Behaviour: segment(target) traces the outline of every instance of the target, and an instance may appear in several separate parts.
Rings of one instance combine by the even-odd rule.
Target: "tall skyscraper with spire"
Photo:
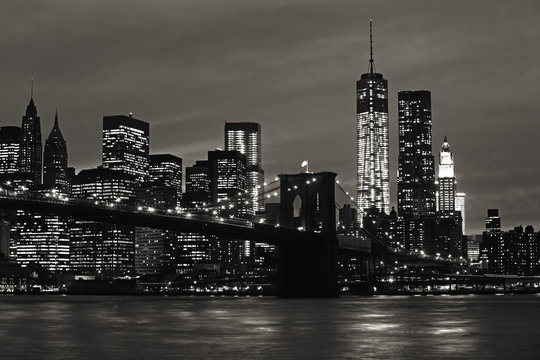
[[[373,56],[372,24],[370,19],[370,52],[369,71],[361,76],[356,85],[357,109],[357,196],[358,206],[362,211],[374,207],[388,214],[390,201],[389,188],[389,135],[388,112],[388,85],[382,74],[375,72]],[[359,214],[360,220],[363,214]]]
[[[37,114],[37,110],[33,98],[33,82],[32,80],[31,98],[26,110],[26,114],[22,117],[21,140],[19,158],[19,166],[20,172],[28,175],[34,184],[41,184],[42,178],[42,144],[40,118]]]
[[[54,124],[50,134],[45,143],[44,154],[44,177],[43,181],[46,188],[59,190],[64,193],[69,192],[69,180],[67,174],[67,167],[68,159],[66,142],[63,137],[58,124],[58,112],[56,112]]]
[[[454,162],[453,155],[448,144],[446,135],[439,155],[438,187],[439,185],[438,194],[438,210],[442,212],[450,212],[456,210],[455,197],[456,199],[456,181],[454,173]]]

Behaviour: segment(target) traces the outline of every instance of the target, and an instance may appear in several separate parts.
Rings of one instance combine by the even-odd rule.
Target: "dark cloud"
[[[538,1],[384,1],[230,1],[36,1],[10,2],[0,5],[0,61],[3,81],[0,87],[1,125],[18,124],[28,100],[30,76],[36,76],[35,96],[45,137],[51,129],[55,106],[59,107],[61,127],[68,142],[70,163],[80,169],[99,164],[102,115],[133,112],[135,117],[151,122],[151,152],[170,152],[183,157],[186,165],[205,157],[208,150],[223,146],[223,125],[225,121],[258,121],[263,126],[263,163],[269,178],[280,172],[298,171],[301,160],[309,157],[311,170],[335,170],[350,191],[355,187],[355,81],[368,67],[368,18],[374,18],[376,67],[389,81],[390,93],[392,199],[395,203],[397,91],[407,89],[432,90],[434,154],[446,134],[455,153],[459,191],[467,192],[469,229],[480,232],[487,207],[499,207],[507,228],[522,223],[540,226],[540,210],[536,205],[540,199],[540,159],[537,153],[540,82],[540,23],[536,20],[540,12]]]

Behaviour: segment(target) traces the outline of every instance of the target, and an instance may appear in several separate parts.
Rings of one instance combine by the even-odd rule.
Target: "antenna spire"
[[[373,48],[372,29],[372,21],[370,18],[370,66],[369,64],[370,69],[370,73],[373,74],[374,72],[374,67],[373,52]]]
[[[33,85],[34,79],[32,76],[31,81],[31,100],[33,97]]]

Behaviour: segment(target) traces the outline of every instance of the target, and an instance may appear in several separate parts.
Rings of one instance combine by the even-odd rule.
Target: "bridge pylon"
[[[285,243],[279,246],[279,273],[278,296],[283,297],[339,297],[339,291],[337,273],[337,252],[338,244],[336,232],[335,187],[336,174],[331,172],[284,174],[280,175],[280,226],[290,228],[297,228],[303,231],[316,233],[320,235],[312,241],[317,243],[308,247]]]

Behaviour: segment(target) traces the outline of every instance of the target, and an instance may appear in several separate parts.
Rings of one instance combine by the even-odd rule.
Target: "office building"
[[[208,161],[197,161],[192,167],[186,167],[186,191],[183,197],[185,206],[193,208],[200,207],[205,207],[211,203],[211,185],[210,170]]]
[[[21,136],[21,128],[16,126],[4,126],[0,128],[0,175],[13,174],[18,172],[18,161],[20,148]]]
[[[463,235],[466,235],[466,211],[465,202],[466,194],[464,193],[456,193],[455,202],[455,211],[459,211],[461,213],[462,221],[462,231]]]
[[[149,182],[141,184],[135,191],[137,208],[141,211],[158,211],[172,214],[179,210],[182,192],[182,159],[169,154],[150,155]],[[135,234],[135,269],[138,274],[176,273],[176,258],[179,250],[178,237],[178,232],[168,230],[140,227],[136,227]]]
[[[19,171],[28,177],[32,184],[37,185],[41,184],[42,180],[42,144],[40,118],[37,114],[37,110],[32,96],[26,110],[26,114],[22,117],[21,136],[19,159]]]
[[[246,156],[246,188],[249,195],[249,203],[248,210],[251,215],[255,215],[256,212],[263,209],[264,203],[263,198],[264,194],[264,171],[262,170],[261,149],[261,128],[260,124],[251,122],[235,122],[233,123],[225,122],[225,151],[237,151]]]
[[[43,182],[46,189],[55,189],[63,193],[68,193],[70,186],[67,170],[68,158],[66,142],[63,137],[58,124],[58,114],[56,111],[54,124],[50,134],[46,141],[44,151],[44,163]]]
[[[356,84],[357,110],[357,193],[358,208],[363,211],[374,206],[378,209],[388,214],[390,210],[389,178],[389,136],[388,113],[388,85],[382,74],[375,72],[373,53],[371,25],[370,20],[370,52],[369,71],[361,76]],[[363,215],[359,213],[360,221]]]
[[[133,118],[131,114],[128,116],[121,115],[105,116],[103,118],[102,162],[103,167],[113,170],[120,170],[135,177],[138,183],[147,182],[149,177],[149,123]]]
[[[94,221],[78,219],[74,221],[70,230],[71,246],[70,250],[71,270],[77,273],[89,273],[121,276],[134,273],[134,256],[135,250],[133,226],[102,223]],[[83,199],[99,205],[105,205],[111,207],[133,206],[135,197],[134,189],[135,185],[135,176],[122,172],[99,167],[92,169],[82,170],[74,177],[72,185],[72,196],[77,199]]]
[[[456,196],[456,181],[454,171],[454,159],[447,140],[446,135],[439,155],[438,187],[438,211],[445,212],[452,212],[456,210],[456,204],[455,200]]]

